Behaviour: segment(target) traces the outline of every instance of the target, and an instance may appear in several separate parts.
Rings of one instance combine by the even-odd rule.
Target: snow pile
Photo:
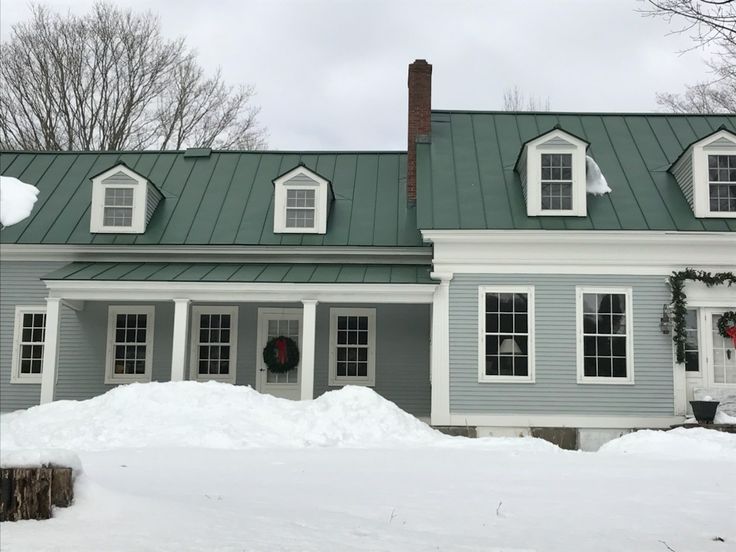
[[[75,476],[82,472],[82,464],[77,454],[72,451],[64,449],[6,449],[4,446],[0,451],[0,467],[4,468],[37,467],[45,466],[60,467],[71,467]]]
[[[603,445],[599,452],[603,454],[617,454],[652,455],[670,459],[696,459],[700,460],[715,459],[736,460],[736,435],[709,429],[699,428],[677,428],[669,431],[662,431],[644,430],[630,433]]]
[[[714,423],[719,424],[736,424],[736,416],[732,416],[727,413],[719,408],[716,413],[714,420]]]
[[[603,195],[612,191],[595,160],[591,156],[586,156],[586,189],[587,193],[595,195]]]
[[[39,190],[34,186],[23,182],[14,177],[0,176],[0,223],[3,226],[9,226],[17,223],[27,218],[30,214],[39,194]]]
[[[369,447],[434,444],[451,438],[439,433],[368,388],[352,386],[327,393],[312,401],[292,401],[261,394],[249,387],[219,383],[176,382],[168,383],[133,384],[118,387],[100,396],[84,401],[60,401],[4,415],[0,419],[0,445],[3,449],[62,448],[84,451],[147,447],[198,447],[224,449],[272,447],[322,447],[326,446]]]

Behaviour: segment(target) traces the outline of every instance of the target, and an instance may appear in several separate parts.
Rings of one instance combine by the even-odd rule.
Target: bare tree
[[[669,111],[684,113],[736,113],[736,0],[647,0],[651,7],[640,10],[644,15],[680,22],[680,27],[674,32],[689,33],[696,46],[711,46],[715,48],[715,57],[707,63],[714,76],[711,80],[688,86],[683,94],[657,93],[657,102]]]
[[[504,111],[550,111],[550,103],[548,98],[543,101],[541,99],[531,96],[527,97],[520,89],[517,84],[504,90]]]
[[[3,44],[0,53],[0,147],[11,149],[47,150],[111,150],[157,148],[210,147],[256,149],[265,146],[265,131],[256,121],[258,109],[251,104],[253,89],[247,86],[231,87],[225,83],[219,70],[208,77],[182,39],[168,40],[161,35],[158,17],[149,12],[140,15],[100,1],[90,13],[82,16],[53,14],[45,7],[33,5],[31,21],[14,25],[10,40]]]

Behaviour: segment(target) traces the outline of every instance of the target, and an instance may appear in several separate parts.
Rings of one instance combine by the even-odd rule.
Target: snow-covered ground
[[[3,551],[66,550],[82,551],[189,550],[226,551],[430,551],[632,551],[723,552],[736,550],[736,436],[698,429],[667,432],[639,432],[608,444],[598,453],[568,452],[536,439],[462,439],[438,434],[365,388],[345,388],[310,402],[297,403],[275,399],[242,387],[187,382],[123,386],[90,401],[56,403],[0,417],[0,449],[16,451],[63,447],[77,452],[84,467],[76,482],[74,506],[58,510],[52,520],[3,523],[0,547]]]

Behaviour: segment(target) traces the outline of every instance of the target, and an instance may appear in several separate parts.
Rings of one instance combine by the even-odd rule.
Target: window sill
[[[11,375],[10,384],[26,384],[39,385],[42,383],[42,379],[40,375],[36,377],[30,376],[21,376]]]
[[[633,378],[628,379],[626,378],[599,377],[597,378],[586,378],[578,379],[577,384],[582,385],[635,385]]]
[[[122,385],[132,383],[151,383],[151,375],[144,375],[137,377],[113,377],[106,375],[104,383],[107,385]]]
[[[375,381],[367,380],[355,380],[335,379],[331,378],[328,382],[328,387],[342,387],[348,385],[352,385],[370,387],[375,387]]]
[[[194,375],[191,380],[199,382],[203,382],[214,381],[222,383],[236,384],[235,383],[236,380],[235,375],[229,376],[231,375],[225,376],[219,376],[199,377],[198,375]]]
[[[530,384],[534,384],[536,380],[532,377],[528,377],[502,376],[487,376],[485,377],[481,377],[478,379],[478,383],[486,384],[489,383],[509,383]]]

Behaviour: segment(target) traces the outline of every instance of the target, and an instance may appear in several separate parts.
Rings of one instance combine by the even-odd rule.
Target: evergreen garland
[[[672,294],[673,340],[676,345],[676,358],[678,363],[685,362],[686,325],[687,303],[687,298],[684,292],[684,285],[686,280],[703,282],[708,287],[724,284],[730,286],[736,282],[736,277],[733,272],[721,272],[713,274],[709,272],[688,268],[684,270],[672,272],[668,279]]]

